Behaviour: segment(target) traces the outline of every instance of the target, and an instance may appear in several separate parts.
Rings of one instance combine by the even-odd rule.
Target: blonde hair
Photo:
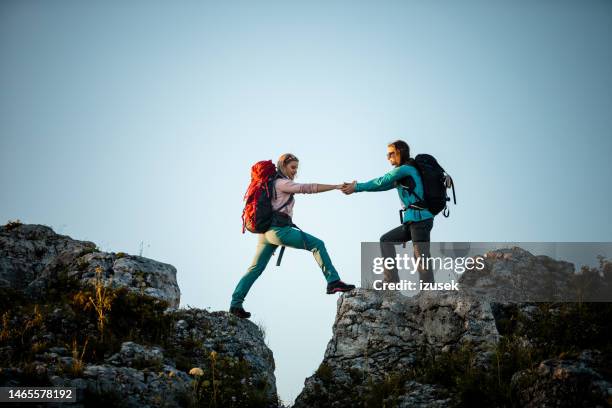
[[[299,162],[298,158],[294,155],[291,153],[285,153],[280,156],[277,163],[277,169],[280,174],[284,177],[289,178],[286,171],[286,167],[290,162],[295,161]]]

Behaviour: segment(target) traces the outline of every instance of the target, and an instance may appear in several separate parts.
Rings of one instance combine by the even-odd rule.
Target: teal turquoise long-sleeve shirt
[[[407,210],[403,214],[403,222],[413,222],[425,220],[434,217],[429,210],[419,210],[408,207],[420,200],[415,195],[410,193],[399,185],[398,181],[408,176],[412,176],[416,185],[414,191],[420,197],[424,196],[423,184],[417,169],[409,165],[401,165],[393,169],[384,175],[366,182],[360,183],[356,183],[355,188],[355,192],[369,192],[386,191],[396,187],[403,207]]]

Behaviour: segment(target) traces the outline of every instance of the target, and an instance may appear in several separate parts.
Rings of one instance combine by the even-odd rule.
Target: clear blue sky
[[[432,241],[611,241],[610,192],[612,130],[612,3],[603,1],[455,2],[368,1],[248,2],[2,1],[0,7],[0,223],[12,219],[52,226],[57,232],[98,243],[103,250],[138,254],[141,240],[146,256],[176,266],[184,306],[226,310],[234,286],[252,259],[257,237],[241,234],[242,198],[248,184],[251,164],[291,151],[301,159],[298,181],[329,183],[369,179],[387,172],[386,142],[404,138],[415,152],[432,152],[455,178],[459,204],[448,219],[436,219]],[[324,295],[324,281],[309,252],[288,250],[279,269],[271,263],[247,298],[245,306],[264,327],[276,360],[278,387],[283,400],[291,401],[322,359],[335,315],[336,298]],[[318,195],[296,197],[295,223],[324,240],[344,280],[358,283],[360,241],[372,241],[397,224],[399,201],[395,192],[357,194],[348,198],[335,191]]]

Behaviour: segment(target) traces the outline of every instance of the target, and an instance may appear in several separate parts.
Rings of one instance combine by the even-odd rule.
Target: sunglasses
[[[388,152],[386,156],[388,158],[392,158],[390,157],[395,156],[396,152]]]

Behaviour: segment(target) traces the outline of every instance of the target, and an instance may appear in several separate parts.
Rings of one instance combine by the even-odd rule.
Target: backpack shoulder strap
[[[417,200],[421,202],[424,201],[415,191],[416,186],[416,182],[413,177],[409,175],[405,177],[400,180],[398,180],[397,185],[399,186],[410,194],[414,195],[417,199]]]
[[[274,192],[274,198],[277,198],[276,187],[276,180],[283,178],[278,172],[272,177],[273,182]],[[291,193],[289,199],[280,207],[276,210],[274,211],[279,211],[284,208],[291,203],[294,199],[294,193]]]

